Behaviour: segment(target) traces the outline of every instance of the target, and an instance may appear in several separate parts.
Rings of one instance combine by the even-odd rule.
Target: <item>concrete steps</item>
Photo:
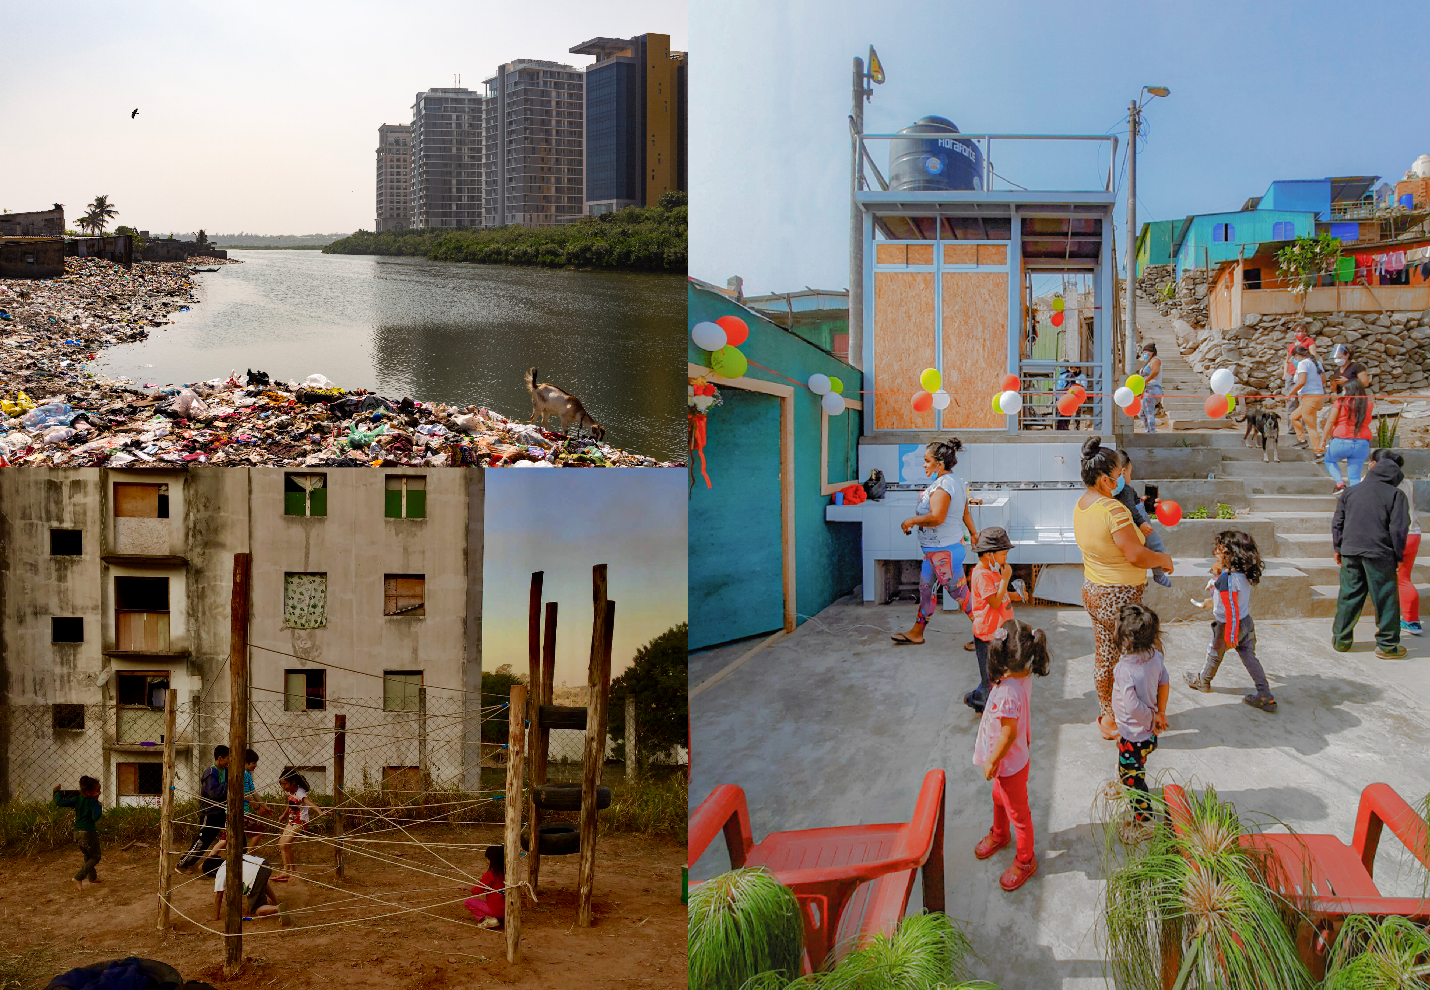
[[[1316,559],[1309,565],[1305,559],[1263,558],[1263,579],[1252,591],[1252,614],[1255,619],[1287,619],[1333,616],[1339,592],[1338,569],[1333,559]],[[1212,561],[1206,557],[1179,557],[1174,555],[1173,587],[1168,589],[1149,581],[1142,600],[1165,621],[1211,621],[1211,609],[1196,609],[1190,599],[1206,600],[1210,594],[1206,588]],[[1430,607],[1430,567],[1417,565],[1413,575],[1424,609]],[[1363,614],[1371,614],[1372,606],[1368,600]]]
[[[1310,599],[1303,614],[1312,617],[1333,617],[1336,612],[1336,607],[1339,595],[1339,583],[1312,586]],[[1430,595],[1430,584],[1417,581],[1415,585],[1421,600],[1422,612],[1427,606],[1427,595]],[[1362,610],[1362,616],[1374,616],[1374,608],[1368,597],[1366,603]],[[1408,637],[1402,637],[1402,645]]]
[[[1324,529],[1319,532],[1297,533],[1282,533],[1278,531],[1275,538],[1275,551],[1278,556],[1291,559],[1325,557],[1333,556],[1334,553],[1328,520]]]
[[[1250,508],[1254,514],[1277,511],[1292,511],[1304,513],[1324,512],[1333,513],[1336,505],[1336,496],[1333,490],[1323,495],[1301,494],[1277,494],[1255,495],[1250,497]]]

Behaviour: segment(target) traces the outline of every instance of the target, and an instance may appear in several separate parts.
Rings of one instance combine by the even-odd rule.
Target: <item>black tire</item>
[[[541,825],[540,832],[540,854],[555,856],[575,854],[580,851],[580,833],[576,826],[568,824]],[[520,839],[522,850],[530,851],[530,840],[529,829],[523,829]]]
[[[587,709],[583,707],[562,706],[554,705],[540,705],[538,716],[538,727],[546,729],[566,729],[585,730],[587,722]]]
[[[567,783],[546,783],[535,788],[535,805],[542,810],[567,811],[581,811],[582,785]],[[611,800],[610,787],[598,786],[596,794],[597,810],[603,810],[609,807]]]

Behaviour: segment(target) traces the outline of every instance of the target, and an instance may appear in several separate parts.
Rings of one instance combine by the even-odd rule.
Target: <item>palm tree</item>
[[[118,215],[118,211],[110,205],[107,195],[97,195],[93,203],[89,204],[87,208],[88,212],[80,223],[90,229],[97,231],[101,236],[110,219]]]

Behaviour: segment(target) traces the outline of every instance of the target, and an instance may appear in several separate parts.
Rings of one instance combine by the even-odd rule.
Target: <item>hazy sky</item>
[[[527,671],[530,572],[543,570],[543,600],[559,602],[556,684],[586,684],[593,614],[592,566],[608,564],[608,596],[617,603],[612,662],[613,678],[627,667],[638,648],[671,627],[687,620],[687,473],[676,469],[597,469],[581,470],[495,469],[486,472],[485,551],[483,614],[483,669],[491,672],[507,662],[521,675]]]
[[[626,37],[649,32],[670,34],[673,49],[686,49],[686,4],[681,0],[544,0],[539,4],[431,0],[419,4],[250,0],[219,4],[80,2],[0,5],[0,34],[6,45],[0,64],[0,118],[5,128],[4,153],[0,155],[0,210],[33,210],[63,202],[69,220],[97,194],[107,194],[121,212],[115,222],[150,230],[287,234],[372,229],[375,215],[375,151],[380,123],[410,123],[415,92],[452,85],[457,72],[463,86],[479,92],[498,64],[524,57],[586,66],[594,60],[567,50],[595,36]]]
[[[1153,100],[1144,112],[1151,129],[1138,155],[1138,222],[1239,208],[1275,179],[1375,174],[1397,181],[1418,155],[1430,151],[1430,119],[1410,61],[1392,52],[1401,30],[1390,7],[1375,7],[1390,18],[1325,1],[1252,3],[1217,0],[1192,4],[930,0],[877,3],[849,0],[729,0],[691,5],[691,275],[723,285],[730,275],[743,275],[747,294],[848,285],[848,206],[852,59],[875,45],[888,75],[865,108],[865,132],[891,133],[927,114],[945,115],[967,133],[1122,133],[1125,148],[1127,105],[1143,85],[1168,85],[1171,97]],[[994,145],[994,169],[1019,184],[1083,188],[1106,177],[1107,156],[1062,146],[1064,173]],[[870,145],[876,161],[887,175],[888,143]]]

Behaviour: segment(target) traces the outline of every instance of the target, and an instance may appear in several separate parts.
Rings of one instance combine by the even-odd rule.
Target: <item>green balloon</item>
[[[830,389],[833,394],[842,394],[843,384],[839,378],[833,376],[829,376],[831,387]]]
[[[718,351],[712,352],[711,365],[713,371],[722,378],[731,379],[742,377],[748,369],[748,361],[740,350],[734,346],[728,344]]]

